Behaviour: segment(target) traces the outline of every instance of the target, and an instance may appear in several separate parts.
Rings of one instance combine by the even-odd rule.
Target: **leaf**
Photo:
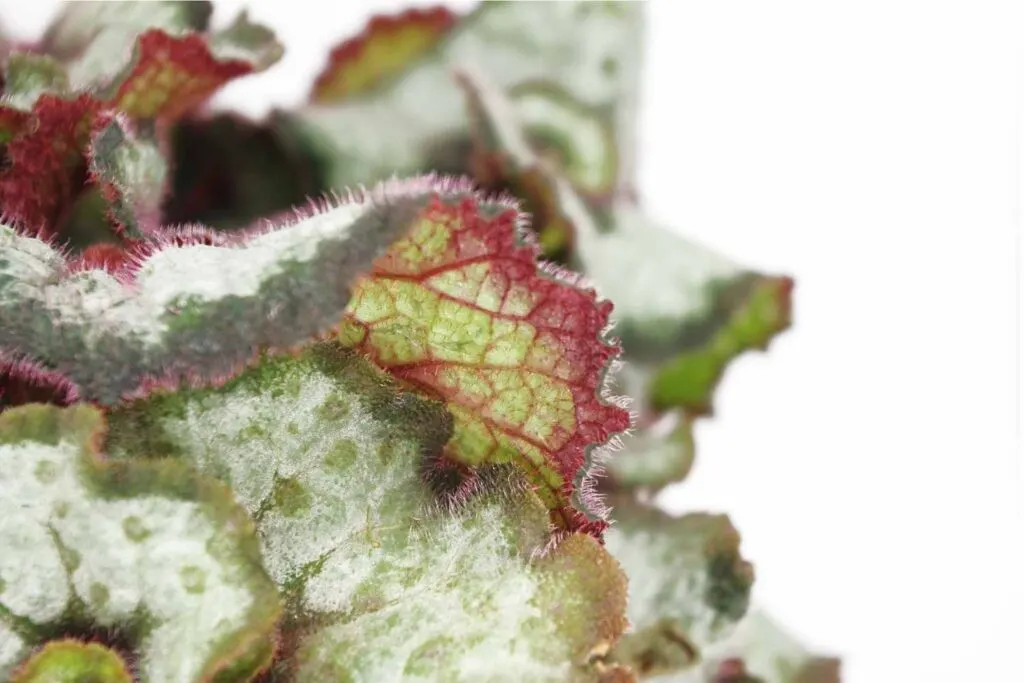
[[[11,683],[52,683],[58,681],[69,683],[88,683],[95,680],[104,683],[132,683],[132,678],[127,665],[117,652],[97,643],[86,643],[69,639],[58,641],[51,641],[29,659],[12,677]]]
[[[291,357],[266,358],[221,387],[156,393],[112,411],[109,450],[113,458],[129,457],[133,444],[143,444],[151,457],[180,458],[229,485],[256,521],[266,567],[281,588],[287,604],[279,662],[272,674],[273,680],[374,682],[391,680],[500,681],[594,681],[598,677],[585,660],[592,648],[613,644],[624,627],[625,583],[618,566],[594,539],[577,533],[544,553],[549,537],[546,511],[512,468],[488,468],[478,491],[454,508],[441,502],[430,473],[452,431],[453,421],[440,403],[404,390],[396,380],[337,342],[322,342]]]
[[[63,409],[32,404],[7,411],[0,418],[0,544],[6,551],[0,558],[0,674],[9,672],[38,644],[68,636],[91,641],[115,633],[118,643],[125,644],[141,681],[211,680],[218,673],[244,679],[268,664],[274,646],[273,635],[280,608],[275,587],[263,572],[251,522],[224,486],[197,476],[181,461],[104,463],[96,449],[102,438],[103,418],[99,410],[82,404]],[[45,653],[39,666],[55,667],[58,653]],[[69,653],[80,661],[85,652]]]
[[[73,269],[63,256],[44,243],[0,225],[0,349],[16,357],[29,359],[75,383],[83,399],[108,404],[158,383],[205,382],[232,375],[261,347],[289,348],[328,330],[342,318],[354,280],[397,238],[413,228],[434,197],[448,193],[449,184],[430,178],[387,184],[338,205],[301,213],[290,223],[247,234],[231,242],[210,232],[165,231],[141,252],[127,259],[131,266],[114,274],[101,269]]]
[[[643,378],[636,394],[641,400],[641,415],[678,408],[697,415],[710,413],[713,392],[729,361],[750,348],[765,348],[771,337],[790,326],[792,279],[755,274],[653,222],[629,200],[616,200],[605,212],[602,224],[560,171],[533,152],[514,109],[504,95],[479,74],[464,70],[458,83],[466,90],[477,143],[485,154],[503,154],[503,170],[514,179],[530,173],[545,194],[547,207],[545,216],[571,226],[573,251],[569,264],[592,279],[603,295],[615,301],[619,332],[628,358]]]
[[[697,662],[708,645],[727,636],[747,611],[754,569],[739,553],[739,536],[725,515],[692,514],[674,518],[654,508],[623,500],[615,506],[615,524],[606,534],[606,547],[618,559],[629,579],[629,619],[634,631],[625,637],[611,659],[631,666],[641,675],[656,675],[686,668]]]
[[[640,37],[644,9],[641,3],[549,3],[483,2],[462,19],[422,56],[360,96],[312,105],[288,118],[289,124],[323,160],[329,186],[340,187],[387,178],[393,175],[436,170],[436,151],[469,134],[461,95],[450,75],[453,68],[472,62],[488,73],[502,89],[530,83],[531,87],[554,87],[584,106],[606,110],[614,123],[616,142],[631,140],[635,117],[634,104],[642,52]],[[626,179],[616,170],[616,182]],[[632,156],[631,150],[618,156]]]
[[[161,224],[161,204],[168,185],[168,166],[155,141],[139,136],[122,115],[107,122],[93,134],[89,154],[90,174],[99,185],[109,206],[110,216],[123,234],[136,239],[157,232]]]
[[[21,52],[16,52],[7,56],[3,71],[3,96],[1,101],[5,108],[11,108],[20,111],[30,111],[40,95],[49,94],[64,96],[68,91],[68,77],[62,65],[57,61],[45,55]]]
[[[840,683],[840,659],[812,654],[760,608],[753,608],[728,637],[708,647],[703,665],[675,675],[652,679],[661,683]]]
[[[691,470],[695,457],[695,448],[692,427],[692,419],[678,411],[674,411],[662,417],[658,422],[640,430],[623,443],[623,448],[607,464],[608,476],[600,482],[608,489],[639,489],[651,496],[669,484],[684,480]]]
[[[125,70],[115,76],[110,85],[103,84],[106,95],[118,109],[134,117],[172,121],[201,104],[223,85],[232,79],[264,70],[282,57],[283,49],[268,29],[249,22],[244,11],[228,29],[207,39],[197,34],[173,36],[158,29],[149,30],[138,37],[132,62]]]
[[[68,100],[45,92],[38,97],[27,116],[16,110],[0,106],[0,120],[12,123],[6,148],[7,163],[0,170],[0,203],[6,220],[17,224],[29,233],[47,239],[57,234],[61,223],[61,215],[79,193],[84,183],[86,170],[85,152],[92,130],[109,116],[99,101],[87,93]]]
[[[348,98],[368,93],[400,72],[411,63],[422,57],[440,41],[456,23],[458,17],[447,8],[439,6],[425,9],[410,8],[395,16],[374,16],[359,35],[340,44],[331,51],[327,65],[316,79],[311,97],[315,103],[336,103]]]
[[[629,412],[605,397],[603,378],[619,349],[604,338],[612,305],[564,274],[537,267],[535,246],[519,242],[517,210],[499,202],[480,203],[468,194],[459,201],[435,199],[419,217],[417,225],[375,262],[372,271],[356,286],[339,338],[403,380],[443,398],[455,417],[455,434],[445,450],[446,459],[467,466],[514,463],[524,471],[560,529],[585,530],[598,536],[606,525],[600,504],[590,493],[592,467],[601,445],[629,427]]]
[[[192,30],[205,31],[213,9],[212,3],[200,1],[161,0],[156,2],[141,3],[133,1],[79,1],[63,3],[59,14],[47,29],[39,47],[40,51],[54,56],[63,61],[71,61],[104,40],[111,46],[131,44],[136,35],[150,28],[156,28],[175,33]]]

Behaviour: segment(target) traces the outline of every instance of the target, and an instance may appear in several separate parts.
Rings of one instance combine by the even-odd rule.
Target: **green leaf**
[[[433,49],[369,91],[334,104],[312,105],[293,116],[293,122],[306,138],[310,147],[319,150],[328,166],[328,184],[337,187],[382,179],[391,175],[434,170],[434,152],[449,139],[468,135],[468,123],[459,91],[451,77],[452,68],[468,63],[479,64],[502,89],[525,85],[535,88],[551,88],[586,107],[605,111],[616,140],[633,143],[636,92],[641,56],[642,2],[557,3],[484,2],[443,35]]]
[[[34,104],[40,95],[47,93],[60,96],[66,95],[68,91],[68,77],[62,65],[51,57],[39,54],[14,52],[6,57],[3,72],[3,96],[0,100],[0,105],[26,112],[31,111]]]
[[[132,678],[127,665],[117,652],[97,643],[86,643],[70,639],[59,641],[51,641],[29,659],[12,677],[12,683],[132,683]]]
[[[442,404],[408,393],[368,361],[332,342],[324,342],[293,358],[268,358],[222,387],[157,394],[115,411],[111,417],[111,457],[128,457],[132,443],[146,444],[151,455],[181,458],[230,485],[257,523],[267,569],[285,593],[288,607],[279,675],[301,681],[445,680],[453,682],[508,679],[539,681],[597,680],[586,658],[591,649],[614,642],[624,627],[625,583],[616,563],[593,538],[576,533],[544,553],[550,537],[546,510],[513,468],[482,469],[479,489],[455,508],[437,502],[446,484],[434,467],[454,424]]]
[[[157,236],[157,249],[129,271],[114,275],[101,269],[70,270],[64,258],[47,244],[0,225],[0,348],[63,374],[78,385],[82,398],[109,404],[152,383],[209,380],[231,374],[261,346],[287,348],[321,334],[341,321],[354,280],[396,239],[413,226],[421,209],[452,186],[429,179],[388,184],[350,201],[297,216],[291,223],[218,246],[202,243],[188,231]]]
[[[610,553],[618,559],[629,579],[629,618],[633,631],[624,638],[612,659],[631,665],[641,675],[654,675],[688,667],[697,662],[706,647],[727,635],[747,611],[754,568],[740,556],[738,534],[725,515],[691,514],[674,518],[656,509],[633,502],[613,500],[616,522],[606,534],[606,544]]]
[[[0,545],[6,550],[0,558],[0,673],[10,672],[33,646],[70,634],[89,640],[111,633],[127,644],[142,682],[197,680],[229,671],[242,678],[267,665],[273,650],[273,632],[280,610],[276,589],[264,572],[250,520],[221,484],[199,477],[181,461],[105,463],[96,451],[104,428],[100,411],[82,404],[63,409],[31,404],[0,414]],[[49,668],[58,656],[54,654],[45,658]]]

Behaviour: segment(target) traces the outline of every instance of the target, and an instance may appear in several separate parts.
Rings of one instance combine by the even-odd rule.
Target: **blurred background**
[[[639,169],[641,199],[654,216],[747,266],[796,278],[794,325],[764,353],[746,354],[731,366],[717,394],[715,417],[697,424],[698,461],[688,481],[661,494],[670,511],[705,509],[729,513],[742,534],[744,554],[756,564],[755,599],[814,650],[843,656],[846,683],[951,683],[1018,678],[1024,635],[1024,511],[1020,456],[1020,152],[1024,15],[1018,2],[865,0],[855,3],[651,0],[644,86]],[[331,46],[359,31],[370,15],[429,3],[370,0],[322,5],[297,0],[216,1],[215,24],[225,25],[242,7],[275,30],[288,52],[270,72],[231,83],[213,104],[256,116],[303,101]],[[57,2],[0,0],[0,20],[7,32],[25,40],[40,34],[56,10]],[[475,2],[452,1],[451,9],[468,10]]]

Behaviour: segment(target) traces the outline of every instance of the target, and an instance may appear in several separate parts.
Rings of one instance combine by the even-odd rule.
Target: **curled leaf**
[[[131,267],[114,274],[99,268],[72,270],[64,257],[46,244],[0,225],[0,317],[0,349],[60,373],[78,386],[82,398],[108,404],[159,383],[209,382],[233,375],[261,347],[289,348],[328,330],[342,318],[353,283],[395,239],[420,223],[419,216],[445,185],[430,179],[384,186],[344,203],[296,216],[293,222],[246,235],[229,242],[210,233],[162,232],[137,256],[126,259]]]
[[[476,494],[454,508],[439,501],[428,473],[452,433],[452,419],[440,403],[410,392],[371,362],[334,342],[322,342],[290,357],[265,358],[221,387],[156,393],[112,411],[109,449],[113,459],[131,457],[133,444],[143,444],[151,456],[181,459],[227,483],[255,520],[268,573],[278,582],[286,601],[280,657],[272,672],[274,680],[375,682],[388,680],[501,681],[595,681],[598,676],[585,655],[599,645],[612,646],[624,629],[625,582],[618,565],[592,537],[577,534],[550,548],[547,512],[513,468],[489,468]]]
[[[197,476],[183,462],[103,462],[96,450],[102,438],[103,418],[97,408],[81,405],[65,408],[31,405],[0,414],[0,543],[6,550],[0,557],[0,675],[11,672],[37,644],[68,637],[102,641],[111,633],[125,647],[142,682],[209,680],[219,673],[244,679],[268,664],[274,646],[273,635],[280,608],[275,587],[263,572],[251,522],[224,486]],[[27,681],[53,673],[61,661],[83,666],[97,661],[83,649],[65,646],[34,656],[20,675]],[[98,663],[106,668],[117,662],[106,650]]]
[[[507,204],[480,202],[469,195],[455,200],[434,199],[420,216],[412,231],[375,262],[372,271],[356,287],[338,338],[402,379],[444,399],[455,418],[455,434],[444,452],[449,460],[467,466],[514,463],[524,471],[560,529],[586,529],[598,535],[605,525],[602,508],[590,494],[589,478],[597,448],[629,427],[629,413],[604,396],[603,377],[619,350],[604,338],[612,306],[568,277],[536,266],[537,247],[519,242],[519,213]]]
[[[223,85],[232,79],[265,69],[279,59],[283,50],[270,31],[248,21],[244,11],[230,28],[209,38],[194,34],[174,36],[157,29],[147,31],[138,37],[131,65],[107,87],[112,103],[120,110],[133,117],[174,120],[201,104]]]
[[[368,92],[405,69],[435,46],[456,24],[457,16],[446,8],[441,6],[426,9],[410,8],[395,16],[373,16],[361,34],[340,44],[331,51],[328,64],[316,79],[311,97],[315,103],[333,103]]]

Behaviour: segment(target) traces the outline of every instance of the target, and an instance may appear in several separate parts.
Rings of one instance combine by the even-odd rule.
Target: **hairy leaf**
[[[603,510],[589,493],[589,476],[597,448],[629,426],[629,413],[605,398],[603,376],[619,350],[604,339],[611,305],[566,276],[537,267],[535,246],[519,242],[518,211],[502,203],[481,203],[468,195],[458,202],[436,200],[420,215],[416,227],[374,263],[371,273],[357,285],[338,337],[398,377],[444,398],[455,418],[455,434],[445,450],[447,459],[468,466],[514,463],[524,471],[561,529],[586,529],[598,536],[604,527]]]
[[[68,78],[63,66],[56,60],[48,56],[31,53],[16,52],[6,57],[3,72],[3,96],[1,100],[3,107],[23,111],[30,111],[40,95],[47,93],[62,96],[68,94]]]
[[[459,92],[451,77],[451,68],[472,62],[484,70],[504,89],[526,84],[533,90],[551,88],[587,108],[608,112],[616,140],[632,144],[639,65],[642,51],[639,39],[643,15],[642,3],[618,2],[550,3],[483,2],[451,28],[430,51],[361,96],[313,105],[290,118],[312,148],[319,150],[327,169],[329,185],[337,187],[387,178],[393,173],[434,171],[434,151],[452,137],[468,134],[466,115]],[[613,173],[617,183],[627,177],[625,165]],[[371,59],[355,63],[370,69]],[[401,17],[377,22],[403,23]],[[376,36],[371,26],[366,35]],[[358,38],[348,45],[360,45]]]
[[[772,337],[790,325],[790,298],[793,282],[789,277],[772,277],[753,273],[653,222],[633,203],[619,199],[606,210],[602,224],[561,172],[538,156],[529,145],[519,118],[506,97],[478,73],[464,72],[458,77],[468,96],[477,143],[485,153],[502,155],[504,172],[514,178],[530,174],[546,195],[547,215],[571,227],[573,251],[569,263],[592,279],[600,292],[615,302],[619,331],[626,354],[645,378],[640,388],[641,410],[662,411],[679,407],[693,414],[710,413],[712,393],[729,361],[747,349],[764,348]]]
[[[311,97],[312,102],[333,103],[368,92],[395,76],[434,47],[456,23],[458,17],[445,7],[434,7],[429,9],[412,8],[394,16],[374,16],[360,35],[343,42],[331,51],[328,65],[316,79]]]
[[[235,372],[260,346],[287,348],[328,330],[343,317],[352,284],[393,241],[421,222],[420,215],[431,211],[432,201],[452,186],[429,178],[389,184],[343,203],[299,216],[291,223],[228,242],[209,233],[168,232],[127,263],[131,266],[114,274],[99,268],[70,268],[61,254],[42,242],[0,225],[0,350],[59,372],[77,385],[82,398],[108,404],[158,382],[209,381]]]
[[[128,650],[142,682],[208,680],[218,673],[243,678],[268,664],[273,648],[273,632],[280,610],[276,589],[263,571],[250,520],[222,485],[196,476],[184,462],[103,462],[96,451],[104,426],[99,410],[82,404],[64,409],[30,404],[0,414],[0,544],[7,552],[0,556],[0,674],[11,672],[34,645],[69,636],[91,640],[112,633]],[[24,680],[39,680],[66,656],[83,665],[84,652],[37,654],[37,677]]]
[[[88,94],[67,99],[43,92],[35,101],[28,113],[0,105],[0,119],[10,125],[6,147],[7,162],[0,170],[0,205],[6,220],[20,226],[27,232],[47,239],[57,234],[63,213],[82,189],[86,174],[85,152],[94,126],[110,117],[101,102]]]
[[[689,473],[695,458],[695,450],[692,426],[692,419],[678,411],[674,411],[661,417],[656,423],[636,432],[630,439],[624,441],[623,448],[607,463],[608,477],[602,479],[601,484],[611,489],[639,489],[650,495],[672,483],[682,481]]]
[[[228,483],[256,521],[266,565],[286,596],[288,613],[282,633],[282,660],[273,673],[275,680],[376,682],[385,680],[506,681],[597,680],[585,659],[591,648],[613,644],[624,627],[625,583],[615,561],[589,536],[575,534],[545,554],[539,553],[549,539],[546,511],[513,470],[489,469],[476,494],[454,507],[441,503],[432,466],[452,432],[452,421],[442,404],[403,390],[391,377],[336,342],[323,342],[293,357],[267,358],[221,387],[155,394],[115,410],[111,417],[111,457],[127,457],[133,444],[145,444],[150,455],[183,459]]]
[[[615,524],[606,534],[607,548],[621,563],[629,579],[629,617],[633,632],[624,637],[612,660],[628,664],[642,675],[651,675],[689,667],[698,661],[705,647],[728,634],[747,611],[754,570],[739,554],[739,536],[725,515],[695,514],[674,518],[656,509],[625,501],[615,507]]]

